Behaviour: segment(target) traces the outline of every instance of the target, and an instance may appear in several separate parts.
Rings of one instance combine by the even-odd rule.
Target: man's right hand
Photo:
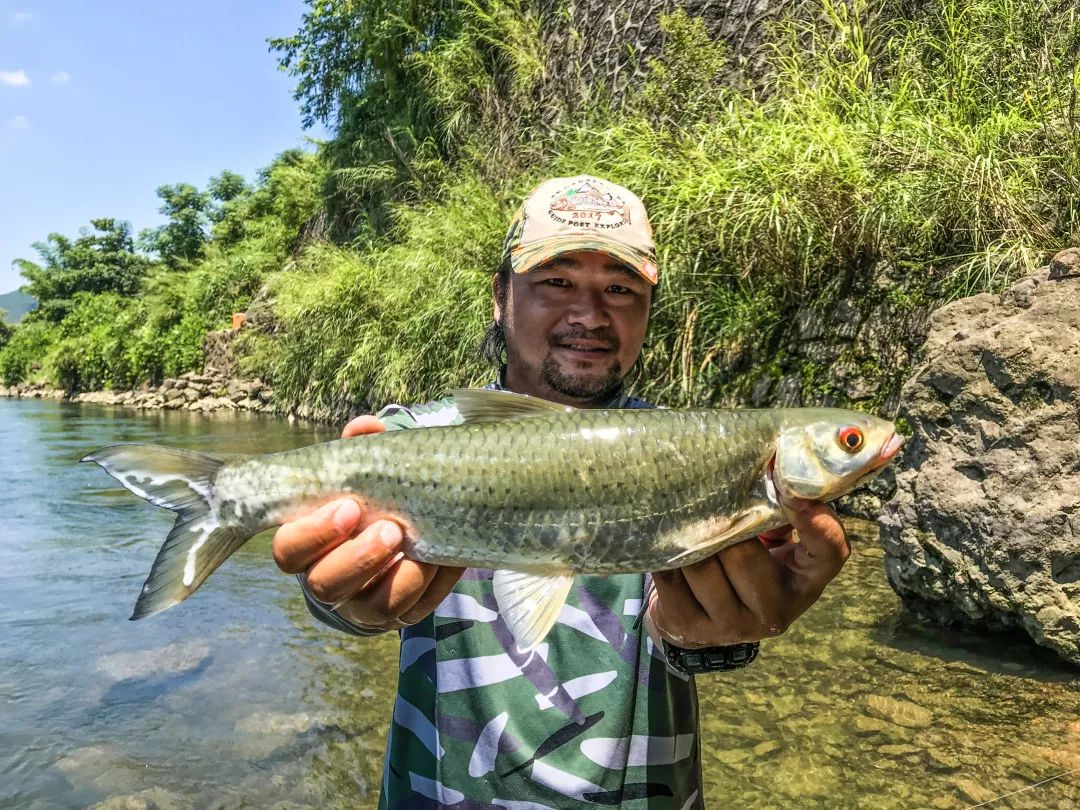
[[[391,630],[416,623],[431,613],[453,588],[464,569],[417,562],[403,558],[404,532],[401,523],[388,517],[366,513],[359,498],[345,497],[331,502],[312,513],[284,523],[276,532],[273,541],[274,560],[285,573],[305,573],[308,590],[319,601],[333,606],[343,619],[364,628]],[[341,436],[345,438],[385,431],[384,425],[374,416],[361,416],[349,422]]]

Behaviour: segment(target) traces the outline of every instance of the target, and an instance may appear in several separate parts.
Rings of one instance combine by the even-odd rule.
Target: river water
[[[136,412],[84,405],[0,398],[0,808],[366,807],[375,805],[396,675],[396,636],[359,640],[322,628],[309,617],[295,582],[273,567],[268,534],[249,542],[185,605],[145,621],[127,622],[135,597],[173,518],[116,487],[96,466],[75,463],[89,449],[118,442],[155,442],[222,454],[278,451],[335,437],[335,431],[251,415]],[[1057,808],[1080,807],[1080,773],[1054,778],[1080,766],[1080,674],[1023,637],[921,627],[906,614],[885,581],[873,524],[852,523],[853,558],[822,600],[782,637],[766,642],[755,665],[736,673],[699,678],[706,796],[710,807],[959,808]]]

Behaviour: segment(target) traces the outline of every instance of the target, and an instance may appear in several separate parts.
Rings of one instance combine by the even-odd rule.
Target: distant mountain
[[[28,312],[37,308],[37,302],[33,297],[18,290],[0,295],[0,310],[4,311],[3,319],[7,323],[13,325],[19,323],[24,315]]]

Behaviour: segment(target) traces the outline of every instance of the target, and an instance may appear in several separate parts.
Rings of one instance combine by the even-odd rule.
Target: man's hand
[[[851,552],[843,527],[832,508],[816,501],[794,500],[785,505],[790,525],[764,534],[757,540],[740,542],[703,561],[687,567],[653,574],[655,589],[651,594],[645,622],[655,641],[659,636],[680,647],[728,645],[779,635],[817,600],[827,585],[838,574]]]
[[[404,531],[401,523],[389,516],[366,513],[359,498],[346,497],[330,502],[311,514],[286,522],[276,532],[273,541],[274,558],[280,569],[287,573],[306,573],[307,587],[315,598],[334,607],[341,617],[362,627],[373,629],[395,629],[416,623],[431,613],[453,588],[464,569],[420,563],[403,558]],[[361,416],[349,422],[341,433],[343,438],[385,431],[384,425],[374,416]]]

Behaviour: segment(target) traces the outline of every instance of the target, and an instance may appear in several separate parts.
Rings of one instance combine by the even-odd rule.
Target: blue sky
[[[293,79],[278,70],[265,38],[293,34],[299,27],[305,7],[302,0],[141,0],[73,0],[50,2],[0,0],[0,294],[16,288],[24,282],[10,264],[14,258],[38,259],[31,245],[55,231],[72,237],[93,218],[106,216],[131,221],[135,232],[161,223],[157,186],[186,181],[203,188],[210,177],[227,168],[250,179],[278,153],[326,133],[302,131],[297,103],[292,99]]]

